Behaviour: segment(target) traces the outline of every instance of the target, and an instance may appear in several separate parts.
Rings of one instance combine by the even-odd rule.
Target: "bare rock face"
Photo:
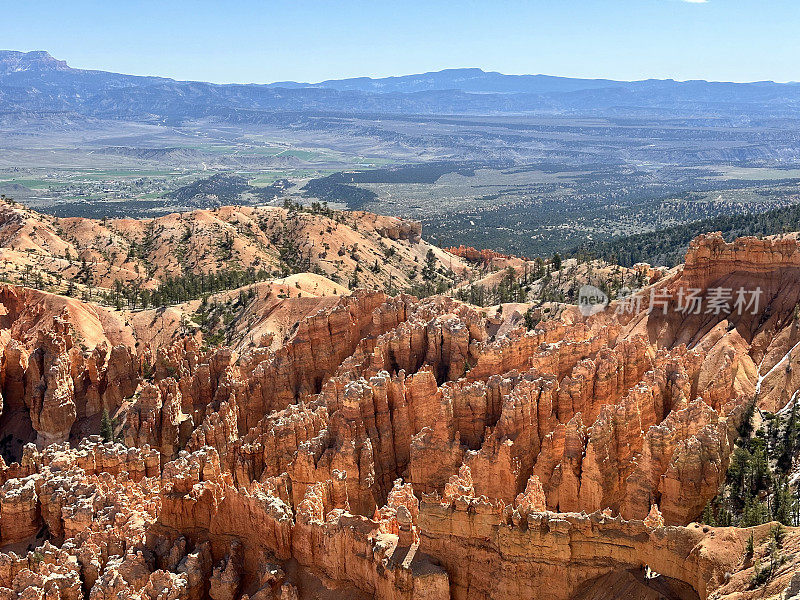
[[[5,545],[12,544],[26,540],[36,534],[41,526],[39,502],[37,491],[37,482],[39,478],[35,474],[21,479],[10,479],[5,482],[0,489],[0,543]]]
[[[388,299],[383,293],[360,292],[345,298],[334,308],[309,317],[301,322],[291,340],[270,358],[256,366],[247,383],[247,391],[241,395],[240,431],[245,431],[254,425],[267,412],[284,408],[301,396],[319,393],[322,384],[355,349],[362,339],[379,334],[405,320],[407,298]]]
[[[30,408],[30,417],[34,428],[37,432],[37,445],[43,447],[51,443],[66,441],[77,415],[74,396],[75,392],[72,376],[72,358],[69,351],[72,347],[72,329],[68,322],[55,317],[52,330],[48,331],[40,330],[36,343],[37,347],[30,357],[25,379],[25,404]]]
[[[698,527],[664,529],[659,522],[628,521],[609,517],[600,512],[590,514],[539,512],[527,511],[527,506],[512,508],[485,498],[468,495],[454,495],[448,498],[424,497],[420,511],[420,529],[423,547],[437,555],[450,576],[452,598],[535,598],[540,597],[569,598],[583,582],[626,565],[645,563],[658,572],[690,583],[703,599],[725,580],[725,572],[741,556],[722,553],[700,556],[696,550],[712,541],[710,533]],[[728,540],[738,545],[745,537]],[[627,540],[624,547],[617,544],[620,539]]]
[[[299,600],[299,595],[296,587],[291,584],[286,583],[281,586],[280,600]]]
[[[241,546],[237,541],[231,545],[230,554],[223,559],[214,569],[210,581],[210,585],[209,596],[214,600],[234,600],[237,596],[237,592],[241,583],[241,571],[242,567]]]
[[[532,475],[529,479],[524,492],[517,496],[514,503],[514,508],[518,511],[521,516],[526,518],[529,513],[534,512],[545,512],[547,509],[545,495],[541,483],[536,475]]]
[[[133,395],[139,383],[139,361],[130,347],[122,345],[114,346],[109,352],[106,340],[90,352],[76,345],[76,333],[71,321],[70,311],[66,308],[58,315],[53,316],[48,324],[38,324],[32,328],[36,335],[28,335],[26,345],[20,340],[11,339],[4,350],[0,376],[6,413],[17,413],[23,428],[16,428],[16,434],[24,433],[24,422],[28,422],[36,435],[33,441],[41,447],[96,433],[86,427],[105,410],[113,414],[122,406],[124,399]]]
[[[132,396],[138,387],[140,366],[138,358],[130,347],[123,345],[117,345],[111,348],[103,374],[105,383],[103,395],[104,405],[112,411],[121,406],[123,400]]]
[[[5,347],[2,356],[2,380],[3,410],[8,412],[25,408],[25,373],[28,368],[29,354],[22,343],[12,338]]]
[[[785,237],[760,239],[752,237],[742,237],[728,244],[718,232],[699,236],[692,241],[685,257],[684,276],[687,281],[703,289],[732,273],[746,274],[752,280],[785,268],[796,268],[800,261],[800,249],[797,238],[789,236]]]
[[[20,311],[21,295],[0,291],[12,314],[25,321],[0,329],[2,418],[16,445],[0,465],[0,598],[118,598],[239,600],[304,599],[310,580],[343,593],[390,600],[569,598],[592,580],[646,566],[691,586],[700,597],[737,598],[755,567],[741,561],[750,531],[693,524],[725,478],[738,426],[752,400],[769,411],[785,408],[800,384],[800,353],[792,351],[800,338],[792,313],[800,298],[800,255],[793,240],[741,240],[729,245],[713,234],[694,241],[684,266],[654,280],[635,310],[617,312],[618,304],[587,318],[572,306],[530,330],[448,297],[416,298],[363,291],[328,301],[300,320],[283,342],[244,351],[206,347],[199,334],[185,335],[157,348],[100,340],[93,349],[81,345],[69,312],[36,323],[34,310]],[[764,286],[771,308],[761,316],[737,313],[690,315],[651,309],[650,293],[753,283]],[[372,223],[385,242],[419,242],[414,224],[391,220]],[[786,566],[765,587],[773,596],[789,585],[800,554],[788,555]],[[757,551],[767,557],[768,528],[754,529]],[[796,548],[800,535],[787,531],[786,548]]]
[[[664,519],[657,505],[653,504],[650,511],[643,521],[646,526],[650,528],[658,528],[664,526]]]
[[[0,510],[0,542],[5,546],[23,540],[39,546],[21,556],[11,552],[0,554],[0,587],[11,591],[13,597],[48,596],[75,599],[84,597],[84,589],[89,591],[89,597],[104,597],[115,590],[132,593],[148,583],[153,569],[143,558],[146,530],[156,519],[158,487],[144,477],[137,482],[129,478],[126,471],[118,471],[115,475],[103,470],[104,462],[89,457],[102,456],[97,442],[85,442],[80,450],[53,445],[41,452],[35,449],[27,450],[23,463],[6,467]],[[104,448],[115,456],[106,462],[113,467],[138,462],[143,471],[145,460],[140,454],[131,455],[121,446],[108,445]],[[42,525],[60,548],[33,536]],[[7,476],[29,470],[29,475],[21,480]],[[79,464],[93,464],[94,473],[86,472]]]

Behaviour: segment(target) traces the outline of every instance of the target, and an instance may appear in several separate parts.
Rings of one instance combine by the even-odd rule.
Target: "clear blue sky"
[[[707,79],[741,81],[763,80],[800,81],[800,0],[494,0],[479,1],[400,0],[282,0],[213,2],[202,0],[123,0],[87,1],[3,0],[0,24],[0,48],[23,50],[44,49],[75,67],[218,82],[318,81],[329,78],[398,75],[455,67],[477,67],[509,73],[541,73],[579,77]]]

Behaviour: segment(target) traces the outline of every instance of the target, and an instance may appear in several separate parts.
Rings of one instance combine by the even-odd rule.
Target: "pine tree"
[[[785,478],[777,484],[774,495],[773,506],[773,519],[785,525],[793,525],[793,519],[794,499],[788,482]]]
[[[102,438],[105,442],[114,442],[114,433],[113,422],[109,415],[108,410],[104,408],[101,419],[100,433]]]
[[[716,522],[714,512],[710,502],[708,502],[705,507],[702,516],[702,523],[712,526],[716,526]]]
[[[434,253],[432,249],[429,249],[426,255],[425,264],[422,270],[422,276],[425,281],[431,281],[435,278],[436,272],[436,258]]]

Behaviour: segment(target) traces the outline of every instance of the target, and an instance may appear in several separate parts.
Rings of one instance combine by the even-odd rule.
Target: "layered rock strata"
[[[756,568],[741,559],[750,531],[693,525],[724,479],[738,428],[753,401],[766,410],[784,409],[798,390],[800,328],[794,310],[800,300],[800,256],[795,239],[725,242],[713,234],[694,241],[682,266],[636,294],[632,308],[619,301],[589,318],[570,306],[531,330],[447,297],[416,298],[364,291],[339,299],[298,322],[287,342],[274,350],[262,345],[240,354],[226,347],[207,349],[198,334],[158,347],[102,341],[90,350],[80,338],[69,311],[50,316],[25,337],[12,317],[4,321],[0,373],[4,462],[0,466],[0,584],[2,598],[37,596],[214,599],[310,597],[315,584],[359,597],[415,599],[573,597],[601,578],[646,567],[691,587],[702,598],[740,594],[739,576]],[[763,310],[759,314],[735,309],[686,314],[680,307],[681,290],[743,287],[763,284]],[[790,581],[797,557],[785,561],[767,588],[775,593]],[[765,527],[753,530],[757,553],[766,557],[769,536]],[[19,315],[19,294],[5,293],[6,315]],[[411,240],[414,228],[383,234]],[[788,531],[787,548],[799,544],[800,533]]]

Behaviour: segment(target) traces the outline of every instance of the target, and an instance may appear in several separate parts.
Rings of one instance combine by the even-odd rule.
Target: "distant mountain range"
[[[543,75],[507,75],[475,69],[451,69],[428,73],[376,79],[358,78],[325,81],[318,83],[279,82],[270,84],[212,84],[72,68],[43,51],[28,52],[0,51],[0,114],[65,112],[99,118],[177,121],[207,117],[240,122],[269,120],[274,113],[296,112],[416,114],[557,114],[617,117],[676,116],[716,116],[735,119],[800,118],[800,84],[766,82],[740,83],[662,80],[624,81],[567,78]]]
[[[270,84],[270,87],[299,88],[320,88],[385,94],[390,93],[407,93],[454,90],[475,93],[516,93],[536,94],[556,92],[567,92],[623,86],[626,82],[603,79],[579,79],[540,75],[507,75],[495,72],[487,72],[477,68],[462,68],[417,74],[373,79],[364,77],[325,81],[313,84],[293,82],[279,82]]]

